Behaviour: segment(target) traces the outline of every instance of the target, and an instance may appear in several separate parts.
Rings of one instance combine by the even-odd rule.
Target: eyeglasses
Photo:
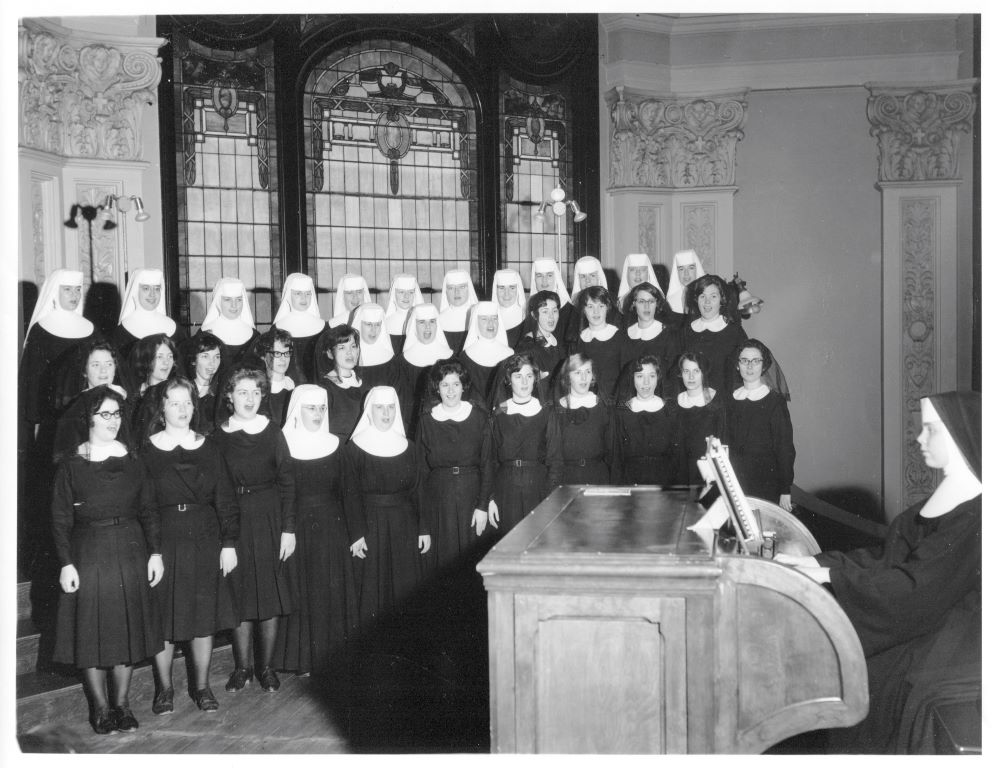
[[[740,357],[738,360],[739,364],[746,366],[754,366],[761,365],[764,359],[760,358],[754,358],[750,359],[748,358]]]
[[[643,305],[647,306],[656,304],[656,299],[636,299],[634,303],[639,305]]]
[[[100,411],[95,414],[103,419],[103,420],[108,421],[114,418],[121,419],[121,409],[114,411]]]
[[[280,358],[278,359],[286,358],[290,358],[292,354],[292,350],[286,351],[276,351],[272,350],[268,352],[275,358]]]

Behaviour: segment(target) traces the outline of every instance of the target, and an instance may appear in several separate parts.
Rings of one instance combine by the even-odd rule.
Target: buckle
[[[454,467],[450,467],[450,473],[453,475],[459,475],[461,472],[461,467],[457,466],[452,466]]]
[[[187,503],[177,504],[177,510],[181,512],[183,512],[187,511]]]

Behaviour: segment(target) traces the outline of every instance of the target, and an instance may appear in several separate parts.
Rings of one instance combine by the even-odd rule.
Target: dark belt
[[[159,509],[166,511],[176,511],[180,512],[191,511],[202,508],[210,508],[210,505],[196,502],[189,503],[160,505]]]
[[[104,527],[120,525],[138,519],[137,517],[119,517],[106,518],[91,520],[80,520],[76,523],[90,527]]]
[[[408,503],[410,500],[410,493],[397,493],[393,494],[364,494],[364,504],[370,504],[374,506],[387,506],[402,503]]]
[[[601,463],[605,463],[604,457],[585,458],[560,461],[560,463],[565,466],[585,467],[589,465],[590,466]]]
[[[435,467],[431,470],[435,472],[440,472],[453,475],[459,475],[477,473],[481,470],[478,466],[457,466],[443,467]]]
[[[263,491],[276,488],[273,483],[265,483],[264,484],[252,485],[247,486],[243,485],[236,486],[235,490],[238,495],[246,495],[252,493],[259,493]]]
[[[502,462],[502,465],[508,467],[518,467],[516,468],[537,466],[541,465],[541,462],[534,460],[514,459],[512,460],[507,460]]]

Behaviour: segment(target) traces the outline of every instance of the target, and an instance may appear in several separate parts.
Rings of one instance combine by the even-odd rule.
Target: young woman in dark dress
[[[462,352],[457,356],[468,373],[470,382],[467,397],[486,409],[491,404],[496,375],[499,365],[515,352],[507,345],[507,338],[499,313],[499,307],[493,302],[482,301],[475,304],[470,312],[469,327]]]
[[[294,608],[285,562],[295,551],[295,475],[288,448],[280,427],[259,413],[266,381],[263,373],[255,369],[238,369],[230,374],[225,389],[231,416],[212,434],[228,466],[240,509],[240,535],[237,548],[239,566],[233,573],[239,623],[233,631],[233,651],[235,667],[225,687],[230,692],[241,690],[252,679],[254,670],[253,629],[257,626],[259,684],[266,691],[276,691],[281,684],[272,666],[279,616],[290,614]]]
[[[558,395],[550,413],[547,440],[547,460],[549,484],[552,488],[562,484],[618,484],[621,480],[621,465],[617,429],[617,418],[614,407],[595,392],[597,375],[593,362],[582,353],[573,353],[565,360],[560,373]]]
[[[680,351],[680,335],[678,331],[665,325],[659,318],[662,314],[665,306],[664,296],[654,284],[647,282],[637,284],[623,299],[626,336],[623,352],[623,367],[619,383],[626,389],[630,386],[631,364],[640,357],[653,354],[659,358],[663,377],[660,382],[663,387],[663,393],[668,396],[673,395],[673,389],[669,385],[669,372],[673,370]]]
[[[147,425],[156,419],[160,408],[160,400],[162,393],[158,386],[176,373],[176,347],[166,334],[157,334],[141,339],[133,346],[128,365],[129,376],[126,385],[129,395],[129,409],[131,413],[131,430],[138,443],[142,443],[148,434]]]
[[[399,393],[405,427],[408,435],[414,432],[419,414],[431,406],[427,401],[428,377],[431,366],[438,361],[453,358],[453,353],[438,320],[438,311],[430,302],[414,306],[406,323],[406,337],[403,347],[403,365],[405,385]]]
[[[289,332],[273,326],[257,340],[255,353],[257,358],[261,360],[268,381],[263,407],[268,418],[276,424],[283,425],[291,393],[297,383],[289,374],[294,363],[295,351],[294,342]]]
[[[546,464],[547,434],[550,408],[539,401],[537,395],[538,368],[530,354],[518,353],[506,360],[503,369],[503,384],[508,397],[493,410],[483,448],[483,471],[485,475],[485,492],[489,499],[488,522],[499,530],[499,536],[505,535],[533,509],[550,491]]]
[[[361,417],[363,400],[370,388],[357,372],[359,356],[359,332],[346,324],[324,331],[317,345],[317,354],[323,356],[330,366],[319,381],[319,385],[328,393],[329,430],[342,441],[346,441]]]
[[[616,306],[607,290],[596,285],[580,291],[576,304],[581,316],[579,340],[570,347],[570,351],[581,353],[592,360],[597,382],[597,392],[602,397],[613,398],[621,370],[626,361],[624,357],[626,334],[620,330],[621,319]]]
[[[278,632],[276,666],[302,675],[332,672],[343,674],[348,644],[356,634],[359,618],[356,586],[352,566],[352,548],[359,551],[365,527],[363,518],[349,520],[342,500],[345,469],[343,443],[329,431],[326,392],[319,386],[306,384],[297,386],[292,394],[283,431],[287,442],[295,475],[297,544],[295,556],[291,560],[291,585],[297,610],[281,619]]]
[[[739,381],[733,377],[736,346],[747,338],[742,326],[728,322],[726,318],[727,308],[727,290],[723,281],[719,276],[710,274],[699,278],[689,285],[686,293],[690,314],[694,318],[684,325],[681,336],[681,345],[684,351],[699,352],[707,358],[710,370],[707,376],[707,385],[719,392],[730,392]]]
[[[935,703],[982,698],[982,396],[975,392],[945,392],[921,399],[921,431],[917,440],[928,469],[943,471],[943,479],[931,495],[893,518],[885,539],[879,546],[845,552],[824,552],[810,558],[778,554],[774,559],[795,566],[818,583],[827,585],[853,624],[867,659],[869,704],[867,718],[853,727],[828,731],[828,753],[933,754],[941,726],[935,724]]]
[[[194,336],[182,343],[180,351],[183,362],[183,369],[196,388],[198,416],[195,427],[203,436],[212,433],[218,424],[225,419],[228,412],[224,404],[219,402],[222,398],[220,379],[221,354],[222,342],[212,333],[199,330]]]
[[[118,325],[111,334],[110,340],[117,350],[120,359],[127,360],[134,344],[141,339],[154,334],[166,334],[177,346],[188,336],[183,328],[167,315],[163,272],[159,269],[144,268],[131,271],[123,300]]]
[[[215,334],[222,342],[220,371],[223,379],[227,379],[231,371],[248,363],[246,359],[252,352],[254,343],[260,335],[255,326],[246,289],[242,281],[236,278],[222,277],[216,282],[201,330]]]
[[[527,314],[525,293],[523,283],[519,271],[512,269],[501,269],[494,272],[491,300],[497,305],[500,319],[506,332],[508,346],[513,348],[524,334],[525,330],[524,326]]]
[[[672,446],[677,429],[676,421],[662,396],[663,379],[660,358],[655,355],[646,355],[634,360],[625,368],[631,378],[629,387],[622,389],[624,397],[617,410],[620,449],[622,456],[622,481],[626,484],[673,485],[676,481],[672,471]]]
[[[397,355],[401,355],[405,338],[405,329],[408,315],[411,308],[424,303],[424,299],[415,276],[409,274],[401,273],[394,277],[390,288],[385,315],[385,323],[388,330],[394,351]]]
[[[706,438],[713,435],[723,441],[727,439],[725,399],[705,383],[710,366],[705,356],[697,352],[684,352],[678,360],[679,373],[682,389],[674,400],[667,403],[676,420],[676,429],[672,436],[673,474],[675,483],[683,485],[699,485],[704,482],[696,463],[706,452]]]
[[[554,259],[547,258],[533,260],[531,267],[531,284],[529,292],[529,299],[541,291],[550,291],[557,294],[559,305],[559,319],[554,334],[561,344],[568,345],[576,341],[579,330],[578,314],[574,308],[574,303],[567,289],[559,266]]]
[[[459,360],[438,361],[433,365],[429,376],[430,400],[437,401],[431,410],[420,415],[415,441],[421,469],[421,508],[428,523],[434,545],[431,555],[437,569],[446,569],[475,547],[487,524],[487,504],[482,466],[483,435],[487,432],[489,416],[483,408],[467,399],[470,388],[468,372]]]
[[[86,392],[84,412],[88,425],[88,440],[61,460],[56,475],[52,504],[52,520],[56,554],[60,565],[59,584],[62,589],[57,610],[54,661],[73,665],[83,670],[84,689],[90,704],[90,723],[97,734],[136,730],[139,724],[130,709],[129,694],[133,665],[161,651],[163,638],[151,590],[165,573],[160,546],[160,523],[153,487],[140,460],[118,439],[121,435],[123,398],[103,385]],[[111,694],[113,704],[109,704],[107,670],[111,670]]]
[[[284,330],[290,335],[293,353],[288,373],[296,384],[315,383],[317,375],[314,366],[315,346],[320,334],[327,325],[320,315],[313,278],[301,273],[290,273],[285,281],[277,312],[274,319],[273,328]]]
[[[229,474],[217,445],[191,428],[197,416],[195,386],[186,378],[172,377],[162,386],[161,412],[148,441],[140,453],[153,486],[161,524],[161,549],[164,557],[165,577],[153,591],[165,640],[154,664],[156,689],[151,711],[159,716],[173,711],[173,665],[175,644],[186,643],[194,674],[188,681],[188,693],[201,711],[217,711],[218,702],[208,683],[214,634],[237,625],[232,579],[226,578],[237,566],[236,542],[239,538],[239,508]]]
[[[399,391],[404,385],[401,358],[397,357],[385,322],[385,313],[380,305],[372,302],[361,305],[356,309],[351,324],[359,333],[359,353],[358,374],[368,387],[381,386],[391,386]]]
[[[785,397],[762,382],[762,376],[772,365],[772,356],[767,347],[758,340],[748,339],[735,348],[735,366],[743,382],[726,400],[726,422],[730,460],[745,493],[777,503],[787,511],[791,511],[791,491],[795,454],[792,425]]]
[[[344,475],[343,498],[350,519],[365,519],[364,542],[360,545],[363,558],[360,592],[360,609],[362,629],[368,629],[380,618],[394,611],[419,585],[425,565],[421,561],[431,548],[432,540],[428,523],[419,512],[419,460],[414,443],[406,438],[397,395],[391,387],[376,387],[371,389],[365,399],[363,415],[344,450],[348,468]]]
[[[567,349],[556,334],[559,318],[559,303],[558,296],[554,291],[543,290],[532,295],[528,302],[528,318],[526,322],[526,332],[516,347],[516,352],[530,354],[539,368],[538,395],[541,403],[551,404],[555,381],[553,377],[561,362],[567,356]]]

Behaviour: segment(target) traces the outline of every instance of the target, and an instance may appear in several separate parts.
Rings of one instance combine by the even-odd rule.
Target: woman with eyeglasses
[[[757,339],[748,339],[735,348],[735,366],[743,383],[727,397],[726,427],[730,461],[745,493],[777,503],[787,511],[791,511],[791,486],[793,481],[795,453],[792,425],[785,396],[762,381],[762,377],[771,367],[773,358],[769,349]]]
[[[140,454],[153,487],[161,523],[161,549],[164,559],[164,579],[153,589],[165,641],[154,659],[155,689],[152,712],[157,715],[168,714],[174,710],[173,667],[175,645],[184,643],[191,664],[187,692],[200,711],[217,711],[219,704],[209,684],[209,670],[215,633],[237,626],[233,580],[227,577],[238,565],[236,545],[240,535],[240,511],[228,470],[216,443],[196,432],[197,394],[193,383],[179,375],[164,382],[158,418],[151,426],[153,432]]]
[[[738,385],[738,380],[733,377],[734,351],[737,345],[746,340],[747,336],[741,325],[728,322],[727,317],[728,291],[721,277],[710,273],[697,279],[687,286],[686,297],[690,314],[695,319],[687,321],[681,332],[681,345],[683,350],[702,353],[709,361],[708,386],[720,392],[732,391],[731,384]]]
[[[263,408],[267,417],[277,424],[283,424],[291,394],[297,383],[289,374],[294,358],[294,342],[289,332],[277,327],[273,327],[260,337],[255,345],[257,357],[262,360],[264,369],[268,380],[268,386],[264,396]]]
[[[303,675],[315,673],[343,674],[349,642],[357,632],[358,618],[357,590],[352,567],[352,555],[360,557],[364,531],[364,519],[348,519],[343,499],[345,465],[343,443],[329,430],[326,392],[320,386],[304,384],[293,390],[283,431],[288,445],[295,477],[295,494],[297,546],[291,565],[290,579],[297,610],[281,619],[278,632],[276,667]]]
[[[342,441],[346,441],[361,417],[363,400],[370,388],[357,371],[360,353],[360,336],[357,330],[347,325],[340,325],[323,332],[317,344],[317,359],[322,355],[322,363],[317,365],[324,374],[318,383],[327,393],[329,430]]]
[[[569,351],[581,353],[593,361],[598,395],[607,398],[613,398],[622,367],[627,362],[624,358],[626,334],[620,330],[621,318],[616,305],[607,289],[599,286],[591,286],[581,291],[575,302],[581,317],[579,339],[569,346]]]
[[[315,347],[320,334],[327,325],[321,316],[317,300],[315,285],[312,278],[302,273],[291,273],[286,278],[278,308],[274,320],[273,327],[287,332],[291,336],[292,354],[288,374],[296,384],[315,383],[317,375],[314,366]]]
[[[659,359],[664,376],[660,383],[664,385],[663,390],[669,397],[674,391],[667,378],[667,373],[673,369],[680,350],[679,334],[676,329],[668,327],[659,319],[665,307],[665,298],[656,286],[649,282],[642,282],[633,287],[623,299],[623,303],[626,331],[626,338],[623,350],[623,367],[618,383],[625,391],[630,387],[631,363],[643,356],[652,355]]]
[[[675,483],[685,485],[699,485],[704,483],[696,462],[706,453],[706,438],[713,436],[723,441],[727,440],[725,398],[706,384],[710,363],[700,352],[684,352],[679,356],[678,363],[681,390],[675,398],[668,402],[668,406],[675,418],[676,429],[672,436],[672,474]]]
[[[566,346],[561,340],[558,334],[558,324],[560,315],[558,294],[548,290],[540,290],[528,299],[528,318],[525,324],[526,331],[514,350],[519,354],[529,354],[539,368],[539,378],[537,382],[538,396],[542,403],[551,404],[554,387],[554,374],[568,353]]]
[[[600,397],[595,387],[598,375],[592,360],[582,353],[572,353],[563,363],[559,375],[555,398],[549,418],[546,447],[546,460],[550,489],[562,484],[617,484],[622,480],[616,411],[607,399]]]
[[[83,413],[88,439],[62,458],[56,474],[51,513],[56,555],[60,566],[59,583],[62,590],[57,608],[54,661],[82,669],[85,692],[90,706],[90,723],[97,734],[137,730],[138,722],[130,708],[129,695],[133,666],[163,650],[163,636],[151,589],[159,583],[165,571],[160,543],[160,518],[152,485],[141,460],[126,448],[127,429],[122,422],[124,398],[103,384],[86,391]]]
[[[238,567],[233,572],[238,623],[233,632],[233,652],[235,667],[225,686],[227,693],[241,690],[253,679],[255,664],[261,688],[267,692],[277,691],[281,684],[273,666],[279,617],[290,614],[295,608],[286,562],[296,549],[295,476],[287,443],[279,425],[259,413],[266,384],[265,375],[257,369],[243,368],[230,373],[225,389],[229,418],[212,435],[228,466],[240,509],[240,535],[237,544]]]

